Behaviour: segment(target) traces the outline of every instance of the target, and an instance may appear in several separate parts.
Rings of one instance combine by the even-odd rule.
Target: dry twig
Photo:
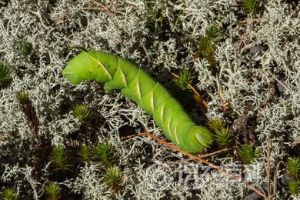
[[[210,153],[197,155],[200,157],[203,158],[214,156],[228,151],[232,150],[236,148],[236,146],[235,146],[231,148],[226,148]]]
[[[189,153],[170,143],[152,134],[147,131],[146,131],[142,134],[145,134],[150,138],[160,144],[172,150],[173,151],[179,152],[193,160],[198,162],[203,163],[212,168],[218,171],[218,172],[230,177],[231,178],[235,180],[242,180],[242,176],[240,175],[233,176],[228,173],[225,169],[210,162],[202,158],[195,155]],[[253,191],[263,198],[267,198],[265,194],[260,191],[254,186],[251,183],[244,181],[241,182],[249,189]]]
[[[269,137],[267,140],[267,154],[266,161],[264,163],[267,176],[268,184],[268,188],[267,192],[268,198],[270,197],[271,193],[271,180],[270,175],[271,177],[270,172],[271,174],[270,165],[270,160],[271,144],[271,140]]]

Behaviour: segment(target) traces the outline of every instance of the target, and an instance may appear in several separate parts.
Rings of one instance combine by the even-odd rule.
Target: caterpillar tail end
[[[195,135],[197,141],[205,148],[209,147],[213,142],[213,138],[212,134],[208,129],[203,127],[199,127],[199,131],[196,132]]]
[[[189,132],[183,138],[183,142],[180,144],[179,145],[182,149],[190,153],[194,154],[201,153],[213,143],[213,136],[212,132],[208,129],[204,127],[200,126],[193,126],[193,128],[189,130]]]
[[[210,146],[213,142],[213,135],[211,131],[204,127],[198,126],[194,126],[190,131],[190,135],[194,138],[189,140],[190,145],[188,147],[187,151],[190,153],[200,153]],[[193,141],[195,142],[190,142]]]

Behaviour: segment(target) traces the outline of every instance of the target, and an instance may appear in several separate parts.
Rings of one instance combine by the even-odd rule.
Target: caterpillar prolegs
[[[95,80],[104,84],[104,90],[109,91],[115,89],[119,89],[124,96],[134,101],[141,107],[151,115],[158,126],[161,127],[166,137],[179,147],[184,150],[191,153],[198,153],[208,146],[212,143],[212,133],[206,128],[195,124],[174,97],[158,82],[153,79],[140,68],[134,64],[120,57],[99,51],[88,51],[86,52],[82,52],[70,61],[69,62],[63,71],[63,75],[73,84],[77,84],[85,80]]]

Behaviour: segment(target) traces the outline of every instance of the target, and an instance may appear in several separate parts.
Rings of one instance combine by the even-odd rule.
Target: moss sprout
[[[97,157],[100,161],[102,163],[106,166],[110,166],[114,160],[113,146],[109,143],[105,142],[101,143],[99,143],[96,148],[96,151]]]
[[[201,38],[198,43],[198,49],[196,53],[196,57],[198,57],[206,59],[211,67],[213,68],[217,63],[217,62],[215,59],[215,52],[216,48],[215,44],[216,40],[220,34],[219,29],[215,26],[210,26],[206,31],[205,36],[201,37]]]
[[[215,140],[220,147],[227,147],[231,144],[232,140],[233,139],[231,130],[229,128],[225,128],[221,130],[217,132],[216,131]]]
[[[16,200],[17,198],[17,194],[15,190],[16,189],[10,188],[6,188],[3,193],[3,196],[4,200]]]
[[[56,182],[52,182],[48,184],[45,188],[45,193],[47,197],[47,200],[58,200],[60,196],[61,190],[59,186]]]
[[[108,186],[113,186],[117,185],[120,181],[121,177],[121,172],[119,168],[117,167],[109,167],[106,172],[105,177],[105,181]]]
[[[296,157],[298,158],[290,158],[287,163],[287,168],[288,174],[294,177],[295,178],[299,177],[300,173],[300,158]]]
[[[244,144],[246,145],[242,145],[238,151],[238,155],[240,159],[243,164],[251,164],[254,160],[257,154],[256,153],[254,146],[250,144]]]
[[[290,194],[295,196],[300,194],[300,181],[298,180],[292,180],[294,181],[290,181],[288,184],[288,189],[290,193]]]
[[[213,130],[213,131],[217,131],[222,129],[224,128],[224,124],[222,120],[217,118],[212,118],[214,119],[209,120],[208,124],[209,128]]]
[[[250,14],[254,14],[256,12],[258,3],[258,0],[243,0],[242,5],[243,5],[243,9],[244,9],[246,13]]]
[[[156,1],[152,1],[144,0],[145,15],[147,19],[146,24],[150,30],[154,32],[154,33],[158,33],[162,30],[163,26],[163,22],[162,9],[158,6],[165,4],[160,0]]]
[[[74,117],[78,119],[83,122],[87,120],[89,118],[90,114],[90,110],[88,106],[83,104],[79,104],[81,105],[76,105],[73,109],[73,113]]]
[[[11,78],[10,75],[10,70],[8,66],[8,65],[5,64],[1,62],[0,65],[0,80],[3,81],[7,80]]]
[[[21,44],[20,51],[22,55],[26,57],[27,56],[31,54],[33,49],[33,47],[32,43],[28,42],[22,42]]]
[[[27,91],[20,91],[16,93],[16,96],[20,104],[24,105],[30,103],[30,99]]]
[[[57,170],[67,170],[69,166],[68,163],[68,159],[67,152],[64,147],[60,146],[54,146],[51,153],[51,159],[54,165]]]
[[[7,64],[0,62],[0,88],[3,87],[8,84],[11,80],[11,72],[10,68]]]
[[[91,158],[91,151],[89,147],[85,145],[81,147],[79,151],[79,155],[82,160],[85,161],[89,161]]]
[[[220,34],[220,32],[217,26],[212,25],[212,26],[209,27],[206,31],[205,36],[211,40],[213,40],[217,38]]]
[[[225,125],[222,120],[216,118],[214,119],[213,119],[208,122],[208,126],[214,131],[215,135],[214,135],[216,143],[222,148],[227,147],[230,145],[233,139],[232,131],[227,127]]]
[[[183,90],[187,90],[188,88],[188,86],[192,80],[192,74],[189,70],[183,69],[179,74],[178,78],[175,79],[174,82],[179,88]]]

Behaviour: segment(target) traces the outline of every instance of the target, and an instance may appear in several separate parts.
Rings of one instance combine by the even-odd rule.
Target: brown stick
[[[116,15],[117,14],[121,14],[121,15],[124,13],[117,11],[115,11],[113,12],[103,4],[95,0],[92,0],[92,2],[93,2],[99,7],[85,7],[82,9],[87,10],[99,10],[107,13],[108,16],[112,17]]]
[[[43,147],[42,148],[42,143],[39,134],[39,123],[35,109],[30,99],[29,99],[25,102],[20,102],[20,105],[22,110],[26,116],[29,124],[32,131],[33,137],[32,149],[33,149],[32,153],[32,157],[34,168],[34,174],[35,180],[39,183],[41,183],[41,175],[42,177],[41,168],[41,162],[40,155],[39,155]],[[40,186],[38,183],[36,190],[40,192]]]
[[[277,173],[279,170],[280,164],[284,163],[281,161],[279,161],[276,166],[274,171],[273,182],[273,195],[271,195],[275,198],[273,199],[276,199],[277,185],[277,179],[278,181]]]
[[[212,168],[217,170],[218,172],[228,176],[235,180],[242,180],[242,179],[241,175],[234,176],[230,176],[230,175],[227,171],[216,165],[204,159],[189,153],[170,143],[164,140],[163,140],[156,136],[152,134],[147,131],[144,132],[145,134],[153,140],[162,145],[176,152],[176,151],[179,152],[193,160],[198,162],[203,163]],[[259,195],[264,198],[266,198],[266,195],[261,192],[254,186],[250,183],[245,181],[241,182],[249,189],[253,191]]]
[[[264,18],[260,18],[262,17],[258,18],[254,18],[250,19],[249,18],[245,20],[240,21],[239,23],[241,24],[245,24],[251,22],[249,23],[260,22],[264,20]]]
[[[270,172],[271,174],[270,169],[270,162],[271,146],[271,140],[272,139],[268,138],[267,143],[267,157],[266,166],[266,170],[268,182],[268,192],[267,190],[268,198],[271,194],[271,183]]]
[[[218,154],[226,152],[232,150],[236,148],[236,146],[235,146],[231,148],[225,148],[211,153],[203,154],[199,154],[198,156],[202,158],[210,157],[215,155],[219,155]]]

